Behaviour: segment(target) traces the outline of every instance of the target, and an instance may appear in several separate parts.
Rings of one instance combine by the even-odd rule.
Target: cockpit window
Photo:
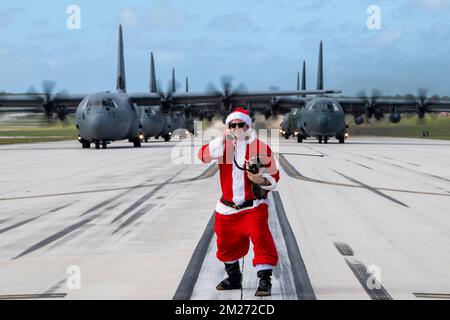
[[[111,99],[106,99],[108,100],[102,100],[102,104],[104,107],[111,108],[116,108],[116,106]]]
[[[321,112],[336,112],[340,111],[339,106],[334,102],[330,102],[332,101],[328,102],[317,102],[312,104],[308,109],[308,111]]]

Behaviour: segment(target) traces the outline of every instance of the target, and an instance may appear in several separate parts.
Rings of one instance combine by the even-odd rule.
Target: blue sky
[[[285,0],[209,1],[204,0],[140,1],[79,1],[43,0],[38,2],[2,0],[0,6],[0,91],[25,92],[32,84],[39,90],[43,79],[52,79],[58,83],[58,89],[65,89],[73,93],[88,93],[114,89],[117,59],[117,28],[120,22],[124,28],[125,55],[128,91],[147,91],[149,79],[149,53],[154,51],[158,77],[165,86],[169,80],[171,68],[175,67],[179,83],[188,75],[192,91],[203,91],[209,82],[219,83],[220,75],[233,75],[235,85],[243,81],[250,90],[266,89],[273,85],[286,89],[295,89],[297,73],[304,58],[307,62],[307,88],[315,88],[319,40],[324,40],[325,84],[327,88],[342,89],[346,95],[354,95],[364,89],[369,92],[375,87],[386,94],[416,93],[418,87],[428,88],[430,94],[450,95],[450,0],[411,0],[289,1]],[[381,30],[370,30],[366,27],[367,7],[372,4],[381,7]],[[81,30],[66,29],[67,7],[72,4],[78,5],[81,10]]]

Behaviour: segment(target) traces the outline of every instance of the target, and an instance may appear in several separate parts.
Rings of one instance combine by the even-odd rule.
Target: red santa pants
[[[275,266],[278,260],[278,254],[268,224],[268,205],[262,204],[257,207],[229,215],[222,215],[216,212],[215,215],[215,232],[217,236],[217,257],[221,262],[226,262],[238,260],[243,257],[248,253],[250,241],[252,241],[254,248],[254,253],[253,266],[260,264],[267,264]]]

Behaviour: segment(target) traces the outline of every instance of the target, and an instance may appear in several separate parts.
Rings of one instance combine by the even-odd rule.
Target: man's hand
[[[262,173],[254,174],[251,173],[247,171],[247,175],[250,180],[255,183],[259,185],[263,184],[265,182],[265,178],[263,176],[262,178]]]
[[[231,130],[232,129],[226,128],[224,132],[224,136],[223,137],[224,141],[228,140],[232,140],[235,139],[235,138]]]

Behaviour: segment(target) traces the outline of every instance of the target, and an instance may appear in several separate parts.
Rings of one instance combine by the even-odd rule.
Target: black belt
[[[237,205],[233,202],[230,202],[224,199],[223,195],[220,200],[221,202],[227,206],[231,207],[237,210],[238,210],[249,207],[253,207],[253,205],[254,199],[248,200],[241,204],[242,205]]]

